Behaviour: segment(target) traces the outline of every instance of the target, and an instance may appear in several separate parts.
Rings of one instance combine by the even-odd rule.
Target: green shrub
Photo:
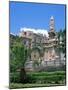
[[[27,73],[25,81],[25,83],[44,83],[42,84],[47,83],[54,83],[58,84],[59,82],[65,80],[65,72],[61,71],[58,71],[54,72],[35,72]],[[20,81],[20,79],[19,72],[17,73],[11,73],[10,76],[10,82],[19,83]]]
[[[14,72],[16,73],[10,73],[10,82],[15,82],[19,83],[20,81],[20,79],[19,72]]]
[[[49,83],[62,81],[65,79],[65,72],[60,72],[56,71],[58,72],[43,72],[39,73],[41,72],[36,73],[32,73],[28,74],[30,77],[31,78],[36,82],[38,82],[45,83],[43,82]]]

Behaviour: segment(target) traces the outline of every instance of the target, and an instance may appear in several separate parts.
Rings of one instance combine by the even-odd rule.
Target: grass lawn
[[[43,87],[56,86],[63,86],[65,84],[25,84],[15,83],[11,83],[9,88],[11,89],[22,88],[26,88],[39,87]]]

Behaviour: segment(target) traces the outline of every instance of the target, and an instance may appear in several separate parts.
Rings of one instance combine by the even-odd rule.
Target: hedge
[[[62,84],[65,79],[65,72],[63,71],[57,71],[55,72],[37,72],[27,73],[26,78],[25,84],[26,83],[57,83],[55,84],[60,83],[61,80]],[[10,76],[10,82],[19,83],[20,83],[20,81],[19,72],[15,73],[11,73]]]
[[[36,76],[44,76],[47,75],[45,76],[52,75],[65,75],[65,71],[55,71],[53,72],[36,72],[26,73],[28,74]]]

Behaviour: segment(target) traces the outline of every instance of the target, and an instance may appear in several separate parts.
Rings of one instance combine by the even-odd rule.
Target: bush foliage
[[[25,81],[25,83],[40,83],[38,84],[44,83],[42,84],[47,83],[53,83],[57,84],[61,82],[62,84],[64,82],[65,78],[65,72],[63,71],[58,71],[54,72],[35,72],[27,73]],[[15,73],[11,73],[10,76],[10,82],[19,83],[20,83],[19,74],[19,72]]]

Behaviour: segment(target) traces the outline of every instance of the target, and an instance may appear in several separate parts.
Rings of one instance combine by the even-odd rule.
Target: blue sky
[[[24,27],[30,28],[41,29],[45,29],[49,31],[49,25],[50,17],[53,16],[54,16],[55,20],[55,27],[56,31],[60,31],[58,30],[66,28],[65,27],[65,5],[50,4],[35,3],[31,3],[19,2],[10,2],[10,8],[9,6],[10,10],[10,32],[15,33],[13,34],[18,34],[21,27],[23,28]]]

